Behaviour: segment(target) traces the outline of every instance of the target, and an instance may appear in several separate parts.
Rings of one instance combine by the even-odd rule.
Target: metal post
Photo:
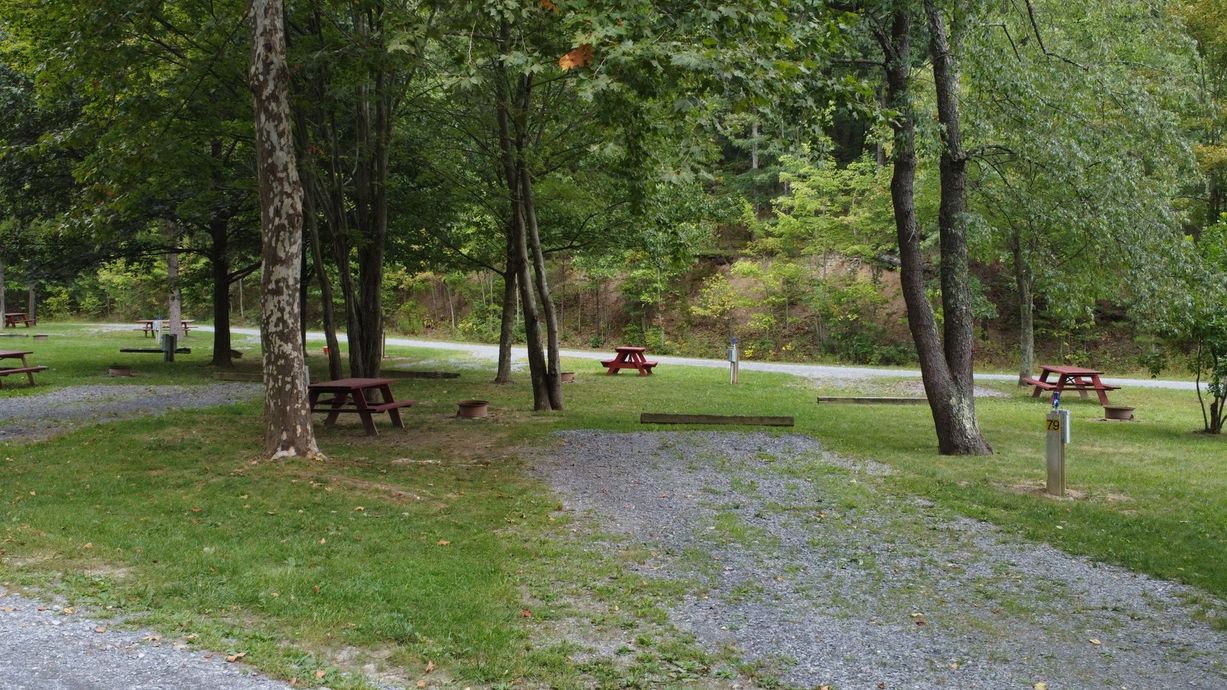
[[[738,384],[739,367],[737,338],[733,336],[729,350],[730,374],[730,384]]]
[[[1069,427],[1070,411],[1054,409],[1046,417],[1046,444],[1047,476],[1046,491],[1049,495],[1058,496],[1065,496],[1065,447],[1069,440]]]

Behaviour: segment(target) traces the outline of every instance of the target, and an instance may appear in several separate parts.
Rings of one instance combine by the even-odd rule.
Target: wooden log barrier
[[[749,416],[727,415],[691,414],[651,413],[644,412],[640,417],[640,423],[647,424],[697,424],[742,425],[794,426],[794,418],[790,416]]]
[[[904,405],[913,404],[928,404],[927,398],[905,397],[865,396],[818,396],[817,403],[870,404]]]

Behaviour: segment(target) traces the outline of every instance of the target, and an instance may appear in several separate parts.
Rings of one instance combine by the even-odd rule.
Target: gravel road
[[[808,688],[829,685],[840,690],[890,688],[1032,688],[1043,682],[1052,690],[1092,688],[1218,690],[1227,687],[1227,636],[1202,623],[1190,601],[1196,590],[1066,554],[1046,545],[1024,541],[985,523],[947,514],[923,499],[895,497],[874,488],[887,466],[854,462],[824,452],[818,442],[805,436],[704,432],[618,434],[592,431],[562,432],[560,449],[535,463],[535,471],[552,484],[571,508],[594,513],[601,526],[654,553],[643,574],[700,581],[702,585],[672,610],[673,622],[713,650],[729,645],[787,685]],[[1221,603],[1210,602],[1216,616],[1225,614]]]
[[[765,371],[790,374],[817,380],[831,379],[848,380],[871,378],[920,378],[920,370],[771,362],[751,360],[743,360],[740,365],[741,372]],[[496,345],[416,339],[390,336],[385,342],[390,345],[462,352],[479,359],[497,361],[498,349]],[[1127,387],[1174,389],[1191,391],[1196,388],[1192,381],[1103,377],[1105,383]],[[651,355],[651,359],[659,361],[663,366],[672,364],[727,369],[728,363],[723,360],[687,357]],[[609,358],[612,347],[602,350],[561,350],[562,357],[597,361]],[[975,377],[977,381],[1017,382],[1017,374],[977,373]],[[231,333],[258,337],[258,330],[250,328],[233,328]],[[517,362],[527,359],[524,347],[514,347],[513,357]],[[324,341],[324,334],[319,332],[308,332],[307,339],[313,341]],[[211,327],[201,326],[201,331],[211,331]]]
[[[290,685],[255,675],[241,664],[228,663],[222,654],[189,650],[184,641],[164,641],[148,631],[116,631],[108,628],[108,623],[32,600],[0,588],[0,687],[4,690],[291,690]]]
[[[0,441],[42,439],[83,425],[134,417],[160,414],[169,410],[210,407],[254,398],[262,394],[262,385],[243,383],[218,383],[202,386],[93,385],[71,386],[52,390],[45,394],[0,398]]]

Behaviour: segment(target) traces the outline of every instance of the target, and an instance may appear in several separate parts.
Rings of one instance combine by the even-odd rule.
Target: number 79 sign
[[[1046,419],[1046,430],[1053,432],[1059,432],[1061,429],[1061,421],[1058,419]]]

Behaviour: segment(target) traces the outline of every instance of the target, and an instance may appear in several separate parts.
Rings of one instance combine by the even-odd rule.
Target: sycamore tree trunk
[[[320,456],[312,428],[307,395],[305,363],[300,334],[298,301],[302,244],[302,189],[296,166],[288,98],[289,76],[285,58],[285,42],[282,0],[253,0],[254,34],[249,80],[253,96],[262,239],[261,334],[265,388],[265,451],[271,458]]]
[[[932,38],[931,46],[941,122],[947,129],[941,164],[942,193],[939,214],[945,341],[940,337],[933,311],[926,297],[920,232],[914,202],[914,182],[916,169],[915,130],[910,91],[911,46],[909,37],[912,22],[908,6],[901,4],[895,8],[890,29],[877,36],[884,50],[888,105],[898,114],[892,123],[894,142],[891,190],[900,256],[900,278],[909,322],[942,454],[986,454],[992,451],[980,434],[975,415],[971,367],[972,329],[967,274],[966,245],[962,217],[965,206],[965,164],[959,138],[957,103],[957,74],[946,42],[943,23],[931,4],[926,1]]]

